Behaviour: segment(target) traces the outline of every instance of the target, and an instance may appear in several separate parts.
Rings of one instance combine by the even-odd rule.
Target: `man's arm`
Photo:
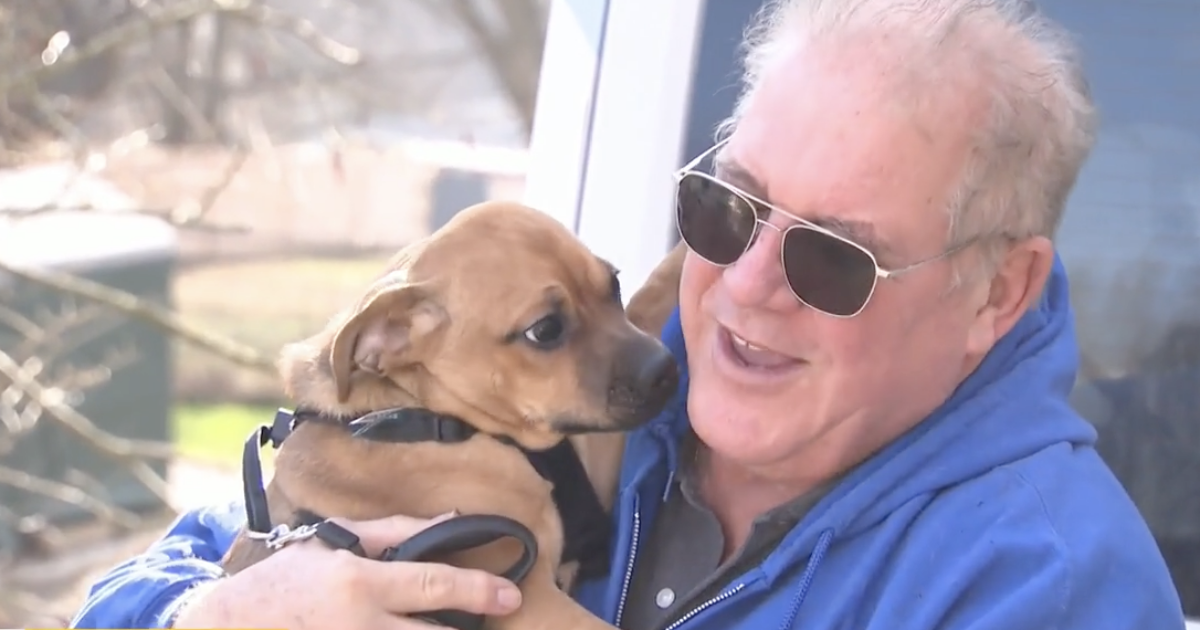
[[[275,628],[363,630],[428,627],[415,621],[403,621],[397,617],[430,610],[460,610],[483,616],[510,615],[520,604],[521,592],[512,582],[480,570],[463,569],[437,563],[407,562],[378,562],[336,550],[317,540],[290,545],[246,570],[219,579],[218,559],[240,527],[240,512],[209,509],[185,514],[166,536],[148,552],[112,571],[95,588],[73,626],[95,628]],[[394,516],[372,521],[339,521],[341,525],[359,537],[363,546],[373,557],[438,521]]]
[[[219,563],[244,523],[244,510],[239,502],[184,512],[171,526],[166,533],[145,552],[116,566],[93,585],[83,605],[71,623],[71,628],[168,628],[188,590],[217,579],[223,574]]]

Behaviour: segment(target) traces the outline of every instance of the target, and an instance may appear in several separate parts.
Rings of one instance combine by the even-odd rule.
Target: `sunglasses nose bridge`
[[[787,228],[780,227],[773,224],[766,219],[760,217],[756,217],[756,221],[759,226],[768,228],[776,232],[776,233],[783,234]]]
[[[747,248],[740,258],[723,270],[723,281],[733,300],[746,305],[760,305],[772,300],[778,295],[787,294],[787,299],[792,299],[779,258],[783,230],[760,219],[757,223],[771,227],[770,231],[758,229]]]

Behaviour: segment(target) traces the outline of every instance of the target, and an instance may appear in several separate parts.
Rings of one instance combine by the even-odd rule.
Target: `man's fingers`
[[[449,519],[457,514],[452,512],[432,519],[422,519],[398,515],[370,521],[352,521],[335,517],[329,520],[347,529],[357,535],[368,557],[373,558],[379,557],[384,550],[400,543],[432,525]]]
[[[465,569],[438,563],[379,562],[365,569],[369,574],[365,580],[383,607],[397,615],[446,609],[452,609],[487,615],[503,615],[511,613],[520,606],[521,594],[518,588],[509,581],[481,570]]]
[[[485,615],[505,615],[517,609],[522,601],[519,589],[509,581],[484,571],[458,568],[437,563],[384,562],[341,555],[341,585],[353,591],[365,591],[385,610],[398,615],[410,615],[415,613],[446,609],[460,610]],[[457,514],[451,513],[432,519],[419,519],[401,516],[359,522],[337,519],[330,520],[357,534],[369,558],[377,557],[388,547],[396,545],[432,525],[452,518]]]

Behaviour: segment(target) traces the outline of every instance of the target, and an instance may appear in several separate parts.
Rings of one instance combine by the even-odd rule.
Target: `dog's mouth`
[[[607,413],[600,417],[586,417],[574,415],[556,415],[548,424],[552,431],[565,435],[575,435],[595,433],[605,433],[629,431],[640,427],[656,417],[665,409],[670,396],[662,396],[652,400],[643,399],[634,405],[610,405]]]
[[[578,435],[596,433],[618,432],[635,428],[641,424],[640,422],[621,422],[610,419],[588,419],[572,416],[558,416],[548,424],[555,432],[564,435]]]

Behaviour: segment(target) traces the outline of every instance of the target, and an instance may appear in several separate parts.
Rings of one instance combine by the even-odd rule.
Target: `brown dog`
[[[553,629],[610,628],[574,602],[555,583],[564,536],[549,484],[508,440],[528,450],[547,449],[571,434],[591,480],[610,507],[623,441],[590,442],[590,438],[635,427],[655,416],[674,392],[678,372],[673,358],[660,341],[631,324],[621,305],[615,269],[589,252],[568,230],[544,214],[516,204],[490,203],[468,208],[432,236],[401,251],[355,307],[337,316],[321,334],[285,348],[279,365],[287,393],[300,408],[334,421],[299,424],[280,449],[266,496],[272,523],[296,523],[300,512],[362,520],[401,514],[426,518],[449,512],[503,515],[520,522],[533,531],[540,550],[535,566],[522,583],[524,605],[512,616],[488,620],[488,628]],[[454,444],[431,441],[392,443],[357,439],[339,421],[379,410],[415,407],[458,418],[479,432]],[[681,256],[673,252],[654,277],[670,297],[639,295],[633,302],[647,305],[638,320],[652,330],[659,329],[673,306]],[[511,565],[521,550],[509,539],[445,557],[446,562],[498,572]],[[224,560],[226,570],[233,573],[269,555],[263,543],[241,535]]]

